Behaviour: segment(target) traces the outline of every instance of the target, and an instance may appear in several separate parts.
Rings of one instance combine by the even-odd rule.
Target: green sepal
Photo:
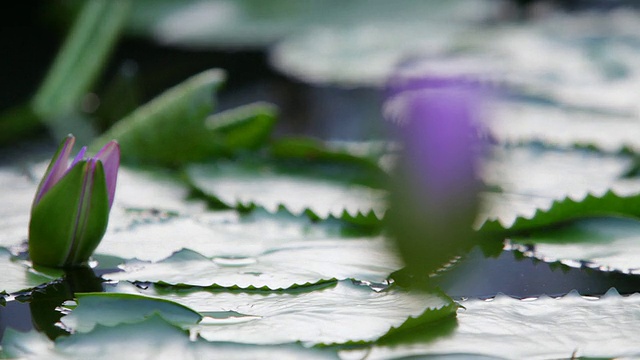
[[[97,161],[93,174],[93,178],[89,178],[89,185],[88,189],[90,196],[85,198],[81,210],[80,208],[81,215],[77,235],[73,249],[67,261],[67,266],[73,266],[81,264],[87,261],[98,246],[107,228],[109,216],[109,200],[105,174],[102,162]]]

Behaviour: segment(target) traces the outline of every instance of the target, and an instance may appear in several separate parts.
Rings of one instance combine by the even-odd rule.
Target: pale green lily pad
[[[515,233],[587,217],[606,216],[617,216],[640,217],[640,193],[628,196],[621,196],[611,191],[599,196],[590,194],[580,199],[565,198],[561,200],[552,200],[545,198],[532,198],[525,196],[505,195],[485,194],[485,199],[492,205],[493,216],[477,227],[482,231],[489,231],[511,233]]]
[[[182,250],[159,262],[128,261],[120,267],[125,271],[103,275],[104,279],[152,282],[157,282],[174,285],[213,286],[248,289],[256,288],[283,289],[333,280],[354,279],[376,283],[385,282],[389,275],[403,266],[400,260],[395,254],[392,244],[386,239],[381,237],[364,238],[320,239],[309,241],[296,241],[272,247],[257,256],[220,256],[209,258],[191,250]]]
[[[573,212],[573,217],[621,213],[631,215],[635,213],[624,208],[635,207],[631,203],[617,209],[618,199],[633,199],[640,194],[640,180],[621,178],[633,162],[629,157],[606,155],[590,151],[565,151],[530,148],[513,148],[507,150],[494,148],[493,157],[487,161],[482,169],[482,177],[485,183],[498,188],[500,192],[482,193],[483,207],[476,221],[476,227],[488,230],[510,229],[526,223],[535,223],[538,215],[544,215],[546,220],[537,225],[548,225],[554,222],[567,220]],[[556,211],[559,203],[564,203],[562,211]]]
[[[596,218],[576,221],[554,228],[537,230],[528,235],[519,235],[511,237],[512,244],[533,245],[533,250],[529,249],[526,253],[549,262],[560,261],[569,265],[578,266],[584,265],[605,270],[615,270],[636,274],[640,273],[640,221],[634,219],[614,218]]]
[[[34,331],[21,333],[9,328],[5,333],[2,342],[2,350],[9,358],[34,359],[135,359],[256,359],[263,358],[286,359],[329,359],[336,358],[335,352],[328,350],[306,349],[300,345],[260,346],[234,343],[208,342],[198,338],[192,341],[188,333],[169,323],[159,316],[155,315],[143,321],[130,324],[122,324],[112,327],[99,325],[90,333],[78,333],[59,338],[53,343],[45,335]]]
[[[196,312],[182,305],[167,300],[147,297],[134,294],[100,293],[77,293],[77,305],[70,314],[61,318],[62,324],[76,332],[88,332],[94,329],[96,325],[113,326],[124,323],[137,323],[155,314],[175,325],[183,327],[196,324],[201,320],[201,316]]]
[[[187,167],[187,173],[193,185],[204,193],[215,198],[230,207],[247,207],[257,205],[275,213],[282,206],[297,216],[309,210],[320,218],[349,216],[354,217],[373,213],[380,219],[385,211],[385,191],[356,183],[363,180],[375,183],[382,179],[369,179],[366,172],[359,172],[357,168],[346,169],[342,167],[333,168],[317,166],[308,163],[303,167],[289,168],[273,164],[237,163],[222,162],[208,165],[192,165]]]
[[[12,293],[28,289],[53,281],[62,275],[61,271],[50,270],[46,274],[31,268],[27,262],[18,260],[12,260],[9,251],[0,246],[0,272],[2,275],[0,282],[0,294],[5,293]]]
[[[546,106],[529,102],[505,102],[497,105],[486,120],[491,134],[502,143],[515,145],[525,143],[537,142],[563,148],[571,148],[575,146],[592,147],[608,152],[614,153],[625,149],[640,152],[640,119],[634,116],[610,115],[595,112],[579,111],[553,106]]]
[[[357,229],[353,229],[341,221],[331,220],[315,223],[306,217],[297,217],[283,211],[273,215],[259,209],[244,215],[231,211],[208,212],[188,217],[178,217],[138,224],[129,228],[117,229],[107,234],[95,253],[123,258],[151,261],[159,261],[184,248],[190,249],[208,257],[255,257],[282,247],[297,243],[301,243],[313,246],[313,241],[322,240],[342,241],[347,238],[362,236]]]
[[[128,29],[134,34],[150,36],[161,43],[177,46],[202,48],[219,47],[242,47],[263,48],[283,39],[311,28],[341,28],[355,24],[390,25],[401,24],[408,21],[416,22],[427,19],[441,23],[449,21],[457,16],[457,20],[480,19],[494,8],[483,2],[478,5],[471,1],[425,2],[411,0],[397,1],[393,5],[381,0],[344,2],[333,0],[314,0],[301,3],[294,0],[280,0],[270,1],[268,5],[259,2],[242,0],[238,1],[222,0],[224,1],[134,1],[134,11]]]
[[[128,230],[131,226],[141,223],[157,223],[162,222],[171,217],[203,213],[207,207],[204,201],[196,200],[186,201],[190,193],[188,187],[171,174],[158,169],[137,169],[129,167],[121,166],[118,175],[118,181],[114,203],[112,207],[106,238],[112,234]]]
[[[524,301],[500,295],[489,301],[474,299],[462,302],[457,317],[457,326],[451,333],[428,342],[399,342],[390,346],[381,345],[361,350],[340,352],[342,359],[361,359],[364,355],[368,359],[381,359],[458,354],[465,357],[488,356],[515,359],[568,359],[573,357],[606,358],[628,357],[637,358],[640,354],[640,347],[637,341],[637,320],[640,316],[640,294],[623,297],[613,290],[600,299],[584,298],[573,292],[562,298],[554,299],[545,296],[535,300]]]
[[[196,310],[204,316],[200,324],[191,329],[209,341],[231,341],[258,344],[279,344],[299,341],[306,345],[325,344],[340,344],[356,342],[370,342],[395,332],[431,323],[453,314],[458,306],[449,298],[441,293],[409,292],[394,287],[377,292],[366,286],[356,285],[349,281],[344,281],[331,286],[310,291],[284,292],[241,292],[163,289],[149,289],[152,295],[175,301]]]
[[[28,234],[28,226],[30,217],[31,205],[35,196],[37,184],[29,175],[26,171],[22,173],[16,169],[4,166],[0,168],[0,188],[4,190],[0,200],[0,227],[2,230],[0,233],[0,246],[5,247],[10,247],[17,246],[27,240]]]

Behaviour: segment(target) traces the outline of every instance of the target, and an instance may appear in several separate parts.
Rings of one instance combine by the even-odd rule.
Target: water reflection
[[[615,271],[608,272],[587,268],[574,268],[558,263],[546,263],[534,258],[525,257],[520,251],[501,251],[491,256],[487,256],[481,249],[475,248],[448,271],[440,274],[432,280],[446,293],[455,298],[466,298],[470,297],[489,298],[501,293],[518,298],[537,297],[545,294],[551,296],[562,296],[575,289],[582,295],[588,295],[599,296],[605,294],[612,286],[621,294],[630,294],[640,290],[640,277]]]
[[[0,306],[0,341],[6,328],[9,327],[21,331],[28,331],[32,329],[45,333],[50,339],[54,339],[61,335],[68,334],[65,330],[57,325],[63,314],[59,308],[65,301],[73,299],[75,294],[81,292],[103,292],[102,279],[96,275],[92,269],[87,266],[65,270],[65,276],[60,280],[52,283],[43,288],[35,290],[29,296],[25,296],[26,302],[10,301],[4,306]]]

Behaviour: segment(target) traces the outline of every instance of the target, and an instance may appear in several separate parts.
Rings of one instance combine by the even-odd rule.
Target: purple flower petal
[[[115,141],[110,141],[96,154],[94,158],[102,162],[104,168],[109,198],[109,207],[111,207],[114,199],[118,172],[120,161],[120,149],[119,144]]]
[[[52,159],[38,190],[34,202],[35,206],[47,192],[52,187],[62,178],[67,171],[68,167],[69,156],[74,145],[75,141],[75,137],[69,135],[62,143],[53,159]]]
[[[70,169],[76,165],[79,161],[84,159],[87,150],[87,146],[83,146],[74,159],[69,167],[69,169]]]

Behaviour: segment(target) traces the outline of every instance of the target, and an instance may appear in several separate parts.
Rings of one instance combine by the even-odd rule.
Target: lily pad
[[[599,216],[625,216],[640,217],[640,193],[628,196],[621,196],[609,190],[601,196],[589,194],[580,199],[567,198],[556,201],[546,198],[533,198],[526,196],[508,195],[502,194],[498,196],[491,194],[486,198],[489,210],[484,210],[492,215],[483,215],[488,219],[477,227],[482,231],[490,231],[515,233],[581,218]]]
[[[45,335],[34,331],[23,333],[8,328],[2,341],[2,350],[9,358],[34,359],[112,359],[116,358],[137,359],[198,359],[202,358],[217,359],[275,358],[280,359],[329,359],[336,358],[335,353],[329,350],[306,349],[300,345],[263,346],[221,342],[211,343],[198,338],[192,341],[187,333],[159,316],[155,315],[143,321],[130,324],[122,324],[112,327],[99,325],[90,333],[77,333],[67,337],[60,337],[53,343]]]
[[[150,289],[151,294],[177,302],[196,310],[204,316],[202,321],[192,329],[209,341],[231,341],[258,344],[279,344],[299,341],[306,345],[327,344],[339,344],[359,342],[371,342],[391,333],[425,325],[453,314],[457,306],[451,299],[441,293],[413,292],[392,288],[377,292],[367,286],[357,285],[348,280],[335,285],[311,291],[285,292],[237,292],[200,290]]]
[[[381,179],[371,178],[364,172],[357,168],[318,166],[308,163],[303,167],[299,166],[289,167],[279,164],[240,163],[220,162],[214,164],[204,165],[191,165],[187,167],[187,173],[193,186],[230,207],[249,207],[257,205],[275,213],[281,206],[296,215],[309,211],[323,219],[332,216],[339,218],[345,216],[357,217],[373,213],[380,219],[384,214],[386,192],[370,186]]]
[[[567,149],[577,146],[586,147],[593,147],[603,151],[614,153],[625,149],[640,152],[640,122],[637,117],[605,114],[594,112],[573,110],[554,106],[546,106],[530,102],[500,103],[487,120],[490,133],[501,143],[515,145],[534,142]]]
[[[428,342],[408,342],[375,346],[362,350],[347,350],[340,353],[342,359],[361,359],[365,354],[367,359],[380,359],[437,356],[455,354],[463,358],[489,357],[523,359],[598,358],[635,358],[640,356],[640,348],[636,340],[637,320],[640,315],[640,294],[625,297],[621,296],[613,289],[600,299],[584,298],[573,292],[561,298],[555,299],[544,296],[536,300],[524,301],[501,295],[488,301],[473,299],[461,303],[462,307],[458,310],[457,325],[450,334],[433,339]]]
[[[31,178],[27,172],[21,173],[17,170],[10,167],[4,166],[0,168],[0,187],[3,189],[11,189],[10,191],[4,190],[3,195],[0,199],[0,227],[2,230],[0,233],[0,246],[7,247],[17,246],[28,239],[28,226],[30,217],[31,205],[35,196],[37,187],[37,183]]]
[[[196,312],[182,305],[167,300],[147,297],[141,295],[109,293],[77,293],[77,305],[70,314],[61,318],[62,324],[76,332],[88,332],[94,329],[96,325],[113,326],[124,323],[134,323],[139,322],[154,315],[158,315],[172,324],[183,327],[196,324],[201,320],[201,316]]]
[[[263,210],[255,210],[248,214],[241,215],[234,210],[228,211],[208,212],[188,217],[175,217],[162,220],[145,222],[129,227],[112,231],[106,235],[96,252],[99,254],[117,256],[121,258],[151,261],[159,261],[184,248],[192,250],[208,257],[256,257],[284,246],[299,243],[312,247],[315,241],[333,240],[337,244],[350,238],[368,235],[338,220],[329,220],[316,223],[305,217],[297,217],[284,211],[274,214],[270,214]]]
[[[105,279],[153,282],[175,285],[212,286],[249,289],[256,288],[281,289],[335,280],[352,279],[377,283],[385,282],[390,274],[404,266],[395,254],[391,243],[382,237],[367,238],[322,239],[310,241],[296,241],[275,246],[256,256],[220,256],[209,258],[190,250],[182,250],[159,262],[128,261],[120,267],[125,271],[103,275]]]
[[[30,267],[28,263],[18,260],[12,260],[11,255],[8,250],[0,247],[0,271],[3,275],[0,281],[0,294],[5,293],[12,293],[32,288],[52,281],[62,276],[62,271],[48,270],[46,274]]]
[[[541,226],[582,216],[617,214],[635,215],[640,211],[637,207],[635,198],[640,195],[640,180],[623,178],[624,173],[632,163],[629,157],[606,155],[590,151],[564,151],[527,147],[507,149],[494,149],[493,157],[487,162],[482,170],[482,178],[489,186],[496,187],[500,191],[482,194],[484,206],[478,218],[476,227],[486,230],[512,229],[517,230],[529,227]]]
[[[554,228],[538,230],[527,235],[520,235],[511,237],[512,244],[533,245],[526,253],[548,262],[559,261],[575,266],[587,266],[607,270],[617,270],[627,273],[640,274],[640,221],[636,219],[612,218],[596,218],[579,220]]]
[[[186,201],[190,193],[188,187],[178,180],[176,176],[161,169],[144,169],[122,166],[119,170],[115,199],[112,211],[118,211],[118,216],[125,216],[121,212],[140,211],[152,211],[158,213],[171,213],[184,215],[200,213],[205,210],[206,204],[201,201]],[[121,228],[125,225],[119,222],[111,226],[114,228]],[[116,213],[112,212],[112,217]]]

